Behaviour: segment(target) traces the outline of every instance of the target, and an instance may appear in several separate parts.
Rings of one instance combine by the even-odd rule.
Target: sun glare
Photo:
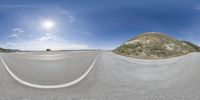
[[[52,29],[54,26],[54,22],[49,20],[45,20],[47,21],[43,21],[42,24],[43,27],[48,30]]]

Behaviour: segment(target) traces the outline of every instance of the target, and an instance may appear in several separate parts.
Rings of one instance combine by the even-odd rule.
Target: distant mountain
[[[19,52],[21,50],[13,49],[8,49],[0,48],[0,52]]]
[[[180,41],[183,42],[189,45],[195,49],[196,49],[196,51],[200,52],[200,47],[190,42],[186,41]]]
[[[191,52],[195,52],[199,51],[199,47],[189,42],[184,41],[180,41],[174,38],[168,36],[162,33],[156,32],[145,32],[147,33],[142,33],[142,34],[135,37],[136,38],[131,39],[124,43],[113,51],[115,53],[120,54],[126,56],[132,57],[145,59],[152,58],[165,58],[178,56],[186,54]]]

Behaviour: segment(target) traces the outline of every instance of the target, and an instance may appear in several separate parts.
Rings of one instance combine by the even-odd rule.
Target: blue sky
[[[111,49],[115,48],[127,40],[141,33],[146,32],[151,32],[153,31],[165,33],[171,36],[181,40],[185,40],[190,41],[196,44],[200,45],[200,1],[196,0],[175,0],[171,1],[167,0],[78,0],[10,0],[0,0],[0,47],[17,49],[28,50],[43,50],[47,48],[56,49]],[[43,24],[46,21],[51,21],[54,25],[50,30],[46,30]]]

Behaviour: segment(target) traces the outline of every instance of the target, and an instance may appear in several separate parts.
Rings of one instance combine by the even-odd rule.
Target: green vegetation
[[[138,58],[148,58],[146,59],[153,58],[165,58],[178,56],[186,54],[192,52],[197,52],[199,47],[193,44],[193,46],[189,45],[189,44],[175,39],[167,36],[161,33],[155,32],[147,32],[135,37],[136,38],[131,39],[120,46],[114,50],[112,51],[115,53],[120,54],[126,56]]]

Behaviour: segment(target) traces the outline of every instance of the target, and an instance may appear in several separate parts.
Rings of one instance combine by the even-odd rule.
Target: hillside
[[[200,47],[190,42],[186,41],[181,41],[191,46],[199,52],[200,52]]]
[[[197,49],[198,45],[195,49],[195,46],[193,45],[188,43],[190,42],[180,41],[174,38],[172,38],[162,33],[156,32],[148,32],[144,33],[135,37],[136,38],[131,39],[124,43],[113,51],[115,53],[122,55],[136,58],[149,59],[154,58],[152,59],[161,58],[165,58],[178,56],[186,54],[191,52],[195,52],[199,51]]]
[[[21,50],[13,49],[8,49],[0,48],[0,52],[17,52]]]

